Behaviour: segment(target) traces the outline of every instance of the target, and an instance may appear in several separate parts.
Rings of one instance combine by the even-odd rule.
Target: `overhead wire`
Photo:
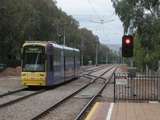
[[[101,16],[97,11],[95,8],[95,3],[94,5],[93,1],[89,0],[87,0],[89,5],[90,5],[92,12],[93,10],[94,15],[90,14],[91,18],[89,21],[93,23],[97,23],[95,32],[101,36],[104,36],[105,32],[104,31],[104,24],[109,22],[114,20],[109,20],[105,21],[103,17],[105,16]],[[86,14],[84,15],[75,15],[78,16],[86,16]],[[99,20],[95,20],[95,16],[97,16],[97,19],[99,19]],[[105,0],[106,3],[109,4],[109,2]],[[111,15],[113,18],[114,12],[113,15]],[[99,31],[98,29],[99,27]],[[88,15],[89,17],[89,14]]]
[[[93,12],[95,12],[93,13],[97,15],[100,20],[103,19],[101,17],[96,10],[93,5],[91,1],[89,0],[88,0],[89,5],[90,5]]]
[[[100,29],[101,30],[97,30],[97,29],[96,27],[97,34],[99,31],[99,33],[102,37],[104,34],[104,26],[103,26],[105,22],[102,15],[101,17],[94,8],[94,7],[90,0],[87,1],[90,3],[90,4],[92,8],[93,11],[95,11],[93,12],[97,14],[100,20],[96,21],[92,20],[89,20],[94,23],[98,23],[100,25],[98,25]]]
[[[113,8],[112,1],[110,0],[104,0],[106,4],[106,6],[112,6]],[[111,12],[111,16],[112,18],[115,14],[115,10],[113,10],[112,14]],[[110,1],[110,2],[109,3],[109,1]]]
[[[103,16],[101,16],[98,14],[90,0],[88,0],[88,2],[91,6],[94,13],[98,16],[99,20],[97,21],[91,19],[90,22],[99,24],[97,26],[99,27],[99,31],[96,26],[96,31],[95,32],[101,36],[105,35],[104,34],[104,26],[103,26],[105,22],[103,18]]]

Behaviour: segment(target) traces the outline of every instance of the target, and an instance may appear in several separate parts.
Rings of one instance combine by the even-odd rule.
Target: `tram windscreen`
[[[45,52],[44,47],[34,46],[26,46],[25,48],[24,46],[23,55],[23,61],[22,70],[25,72],[41,72],[45,71],[45,59],[44,55],[45,57]]]

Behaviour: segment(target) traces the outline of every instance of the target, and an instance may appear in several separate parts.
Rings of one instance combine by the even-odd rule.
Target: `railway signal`
[[[129,35],[124,35],[122,38],[122,56],[125,57],[132,57],[133,55],[133,48],[134,47],[133,43],[134,45],[133,36]]]

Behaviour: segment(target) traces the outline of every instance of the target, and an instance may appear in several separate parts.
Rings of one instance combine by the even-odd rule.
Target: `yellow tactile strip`
[[[85,120],[106,120],[106,117],[109,109],[110,103],[104,102],[96,102],[95,104],[89,113]]]
[[[113,103],[102,102],[97,102],[93,107],[89,113],[85,120],[108,120],[107,118],[109,118],[109,120],[156,120],[160,120],[160,103],[128,103],[129,102],[121,103],[114,103],[115,104],[112,106],[112,105]],[[113,107],[112,111],[111,112],[111,117],[108,117],[110,112],[109,111],[109,110],[111,106]]]

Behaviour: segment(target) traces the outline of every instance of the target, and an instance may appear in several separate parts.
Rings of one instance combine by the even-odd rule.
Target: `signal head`
[[[122,38],[122,56],[125,57],[132,57],[133,55],[133,36],[129,35],[124,35]]]

